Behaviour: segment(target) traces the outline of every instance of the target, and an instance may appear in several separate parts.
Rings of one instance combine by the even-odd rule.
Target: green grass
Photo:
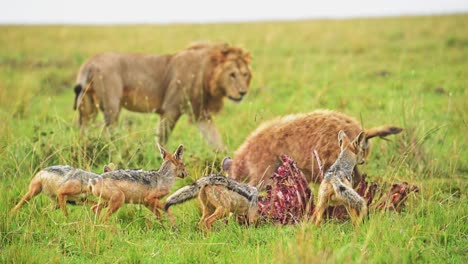
[[[318,262],[341,263],[350,261],[356,263],[466,263],[468,252],[468,202],[466,194],[468,177],[467,128],[468,106],[468,18],[467,14],[435,17],[408,17],[377,19],[331,20],[235,24],[83,27],[79,26],[0,26],[0,194],[0,263],[84,262],[121,263],[302,263]],[[74,80],[79,65],[93,54],[106,51],[127,52],[172,53],[198,40],[224,41],[247,48],[253,55],[253,83],[247,98],[239,104],[229,102],[215,120],[229,149],[228,153],[214,154],[185,115],[179,122],[166,148],[173,150],[180,142],[186,146],[185,160],[192,177],[176,182],[174,190],[212,171],[219,171],[219,161],[226,155],[230,155],[261,122],[276,116],[327,108],[342,111],[361,120],[365,127],[392,124],[405,127],[404,133],[384,141],[376,138],[368,165],[361,168],[374,181],[408,181],[419,186],[421,191],[408,199],[406,208],[401,214],[371,211],[370,218],[356,231],[349,222],[328,221],[319,228],[306,223],[295,226],[264,225],[256,228],[240,226],[233,221],[216,223],[213,234],[205,235],[195,227],[200,215],[194,200],[174,208],[179,230],[171,230],[167,218],[161,223],[144,207],[126,205],[112,217],[109,226],[97,221],[86,206],[69,206],[70,216],[66,219],[59,210],[49,210],[49,200],[42,194],[22,208],[16,216],[10,216],[9,211],[26,191],[30,179],[40,168],[56,164],[68,164],[99,173],[103,165],[111,161],[124,168],[157,168],[162,161],[153,141],[158,115],[123,112],[119,126],[112,135],[103,132],[99,123],[84,136],[77,128],[77,113],[72,110]]]

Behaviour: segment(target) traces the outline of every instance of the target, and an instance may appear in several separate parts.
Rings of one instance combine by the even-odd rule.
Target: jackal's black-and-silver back
[[[176,177],[184,178],[187,174],[185,167],[182,161],[183,149],[183,145],[180,145],[175,152],[173,156],[163,148],[159,146],[162,156],[163,162],[158,170],[145,171],[140,169],[126,169],[114,170],[103,173],[99,178],[88,181],[91,189],[101,180],[109,179],[110,180],[131,182],[147,186],[152,189],[157,188],[162,188],[171,189]]]
[[[107,172],[102,174],[96,179],[91,181],[90,184],[95,184],[99,180],[104,179],[108,179],[125,181],[134,182],[146,185],[156,185],[158,181],[158,176],[159,176],[158,172],[153,170],[149,171],[145,171],[140,169],[130,169],[124,170],[120,169],[122,170],[118,170]]]
[[[81,184],[86,185],[89,181],[90,180],[99,177],[99,175],[92,172],[86,171],[66,165],[58,165],[54,166],[48,167],[42,170],[43,171],[62,177],[64,182],[71,180],[77,180],[81,182]]]
[[[169,208],[169,207],[173,205],[182,203],[188,200],[195,198],[203,187],[209,185],[220,185],[224,186],[229,190],[235,192],[244,197],[252,204],[257,204],[258,194],[257,188],[251,186],[243,183],[240,183],[230,178],[217,174],[213,174],[208,176],[201,178],[192,184],[184,187],[178,190],[173,194],[166,200],[165,208],[166,212]]]

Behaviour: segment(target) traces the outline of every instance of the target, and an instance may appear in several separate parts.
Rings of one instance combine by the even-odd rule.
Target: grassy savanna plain
[[[74,26],[0,26],[0,194],[0,258],[3,263],[87,262],[116,263],[304,263],[315,262],[338,263],[466,263],[468,252],[468,214],[466,190],[468,175],[467,131],[468,105],[468,14],[451,16],[251,23],[194,25]],[[49,200],[43,195],[38,196],[13,216],[8,212],[27,190],[31,177],[42,168],[57,164],[67,164],[100,173],[104,164],[114,162],[121,168],[157,169],[161,162],[154,138],[158,115],[122,112],[118,127],[110,134],[102,129],[102,114],[95,126],[80,134],[77,124],[77,113],[72,110],[75,76],[80,64],[96,53],[112,51],[119,52],[174,53],[195,41],[223,41],[249,49],[253,56],[252,68],[254,76],[250,91],[244,101],[237,103],[226,101],[224,110],[214,118],[228,148],[226,153],[213,153],[186,116],[179,121],[166,147],[172,151],[182,142],[186,147],[185,160],[191,177],[176,182],[173,191],[211,172],[218,172],[220,160],[233,152],[260,123],[276,116],[327,108],[341,111],[357,118],[368,128],[384,124],[403,126],[405,132],[386,141],[376,138],[367,165],[360,167],[372,181],[383,182],[407,181],[420,187],[420,192],[409,197],[406,208],[401,214],[371,210],[369,218],[356,231],[349,222],[328,221],[318,228],[308,222],[290,226],[262,225],[256,228],[240,226],[233,221],[215,223],[212,234],[205,234],[196,229],[200,214],[195,200],[173,208],[179,229],[172,230],[166,217],[161,223],[143,206],[125,205],[106,223],[96,219],[87,206],[68,206],[70,214],[66,219],[60,210],[51,210]]]

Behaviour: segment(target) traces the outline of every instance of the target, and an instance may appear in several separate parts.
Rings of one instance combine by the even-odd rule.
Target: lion
[[[121,106],[130,111],[145,113],[151,112],[160,114],[160,118],[157,130],[157,139],[160,144],[165,144],[178,119],[185,113],[190,115],[190,121],[195,122],[207,143],[216,149],[224,149],[221,137],[213,122],[212,115],[222,110],[224,97],[236,102],[240,102],[249,90],[252,77],[250,65],[252,57],[249,52],[241,48],[222,43],[196,43],[174,54],[159,55],[141,54],[107,53],[99,54],[92,57],[80,67],[77,77],[77,83],[74,89],[75,93],[74,110],[78,109],[80,128],[95,120],[99,108],[103,113],[106,126],[113,126],[117,124]]]

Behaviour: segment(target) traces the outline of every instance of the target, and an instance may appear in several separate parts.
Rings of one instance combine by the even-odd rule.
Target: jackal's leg
[[[94,206],[95,204],[96,206],[97,202],[93,200],[88,200],[90,199],[86,198],[80,201],[81,203],[81,204]]]
[[[319,188],[317,205],[315,208],[314,214],[312,215],[312,219],[315,220],[315,225],[319,227],[322,222],[323,214],[327,208],[329,203],[329,202],[330,197],[328,196],[333,194],[327,192],[329,192],[333,190],[329,188],[326,188],[325,184],[326,184],[323,180],[321,185],[320,183],[320,188]]]
[[[178,227],[177,226],[174,215],[173,214],[169,208],[166,212],[168,214],[169,218],[170,221],[172,226],[174,227]]]
[[[51,210],[55,210],[60,209],[60,205],[58,203],[58,199],[56,198],[50,197],[51,204],[50,206]]]
[[[359,224],[358,219],[358,213],[356,209],[351,207],[352,206],[345,206],[347,210],[349,215],[350,215],[351,221],[354,227],[355,225],[355,227]]]
[[[95,215],[99,216],[99,215],[104,207],[108,205],[106,204],[108,203],[100,201],[96,203],[91,207],[91,209],[95,214]]]
[[[203,228],[207,227],[205,225],[205,221],[208,216],[214,213],[215,209],[215,207],[211,205],[211,204],[207,199],[206,195],[205,188],[202,188],[199,193],[198,199],[202,207],[202,215],[200,220],[198,223],[199,228],[203,229]]]
[[[159,210],[163,210],[164,209],[164,205],[159,202],[161,201],[157,200],[153,200],[155,201],[151,203],[145,203],[145,205],[149,210],[153,212],[157,219],[160,220],[162,219],[162,216]],[[166,213],[168,214],[171,225],[175,227],[176,225],[175,219],[174,216],[170,210],[167,210]]]
[[[361,222],[364,215],[367,211],[366,201],[353,189],[349,185],[345,184],[346,185],[339,185],[339,187],[335,186],[335,195],[336,193],[335,199],[346,207],[347,211],[351,218],[353,225],[356,226]]]
[[[112,192],[108,193],[109,191],[109,186],[103,184],[103,181],[99,181],[93,185],[91,189],[92,189],[92,193],[97,199],[97,203],[91,206],[91,210],[93,211],[96,216],[99,216],[103,208],[107,206],[107,201],[109,196]]]
[[[353,206],[347,205],[346,208],[349,214],[353,225],[356,227],[362,222],[363,218],[367,212],[367,207],[364,202],[364,204],[362,204],[360,209],[356,208],[351,207]]]
[[[144,202],[148,209],[150,209],[155,215],[158,219],[161,219],[161,215],[159,211],[159,210],[163,210],[164,207],[162,203],[161,205],[160,199],[169,193],[169,190],[164,189],[149,194],[149,195],[145,197]]]
[[[175,227],[176,227],[176,223],[175,218],[171,210],[169,208],[166,212],[168,216],[172,226]],[[158,209],[164,211],[164,204],[160,202],[159,198],[156,205]]]
[[[206,218],[205,223],[206,228],[208,231],[211,230],[212,223],[224,216],[227,212],[227,210],[223,207],[218,207],[213,214]]]
[[[28,193],[25,194],[20,201],[11,211],[11,213],[16,213],[18,210],[20,208],[27,202],[42,191],[42,184],[39,182],[31,182],[31,185],[30,183],[29,188]]]
[[[108,210],[105,216],[104,220],[107,221],[111,215],[121,207],[125,200],[125,196],[123,192],[119,191],[116,191],[111,197],[108,202],[108,207],[107,205]]]
[[[61,209],[66,217],[68,217],[68,213],[66,205],[66,199],[67,195],[62,193],[59,193],[58,196],[58,202]]]
[[[159,211],[160,207],[158,205],[159,201],[157,200],[153,200],[151,201],[145,202],[145,206],[155,215],[158,220],[161,220],[161,213]]]
[[[206,228],[206,222],[207,218],[215,212],[215,208],[208,204],[202,204],[203,208],[202,209],[202,216],[199,222],[198,223],[199,228],[202,229]]]
[[[63,186],[58,189],[58,199],[59,205],[61,209],[66,217],[68,216],[68,210],[67,212],[66,202],[67,196],[75,195],[81,193],[81,183],[73,181],[69,181]]]
[[[359,216],[359,222],[361,223],[365,218],[368,214],[368,208],[366,203],[364,202],[362,205]]]
[[[322,203],[316,207],[313,216],[314,221],[315,219],[315,225],[319,227],[323,220],[323,215],[326,208],[326,205],[325,205]]]

